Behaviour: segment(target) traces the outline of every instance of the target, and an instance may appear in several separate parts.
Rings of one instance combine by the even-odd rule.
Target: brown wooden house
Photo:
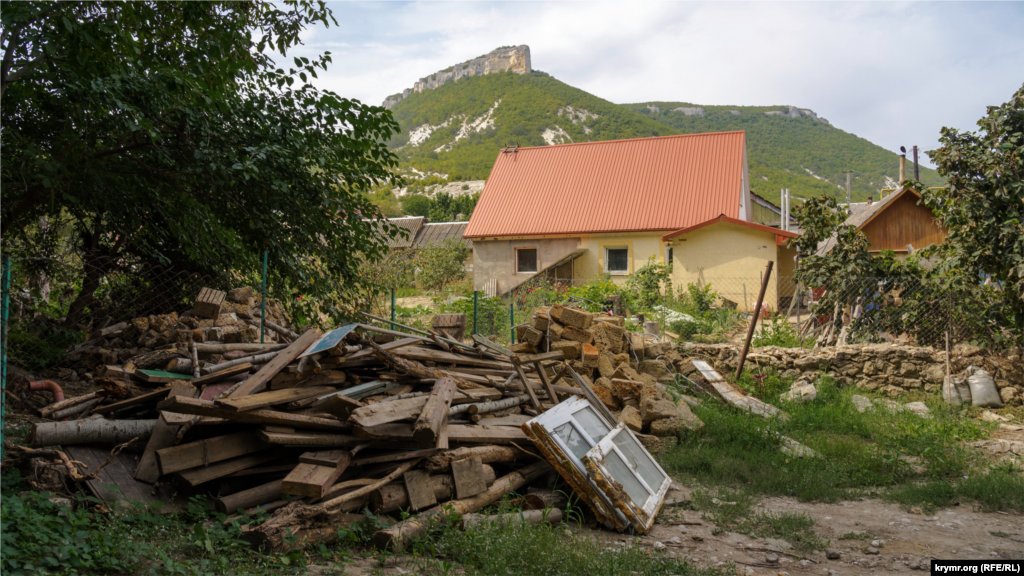
[[[849,208],[851,213],[844,223],[854,226],[865,234],[870,245],[869,251],[875,255],[883,250],[891,250],[899,256],[906,256],[912,252],[945,241],[946,233],[931,210],[927,207],[919,203],[921,196],[915,190],[904,188],[891,194],[878,202],[871,202],[851,204]],[[835,244],[835,238],[831,238],[818,249],[820,253],[828,252]]]

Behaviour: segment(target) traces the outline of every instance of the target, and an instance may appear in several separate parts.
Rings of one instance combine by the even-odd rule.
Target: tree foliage
[[[388,111],[315,88],[309,82],[332,61],[328,52],[313,60],[299,56],[280,68],[273,57],[284,57],[308,25],[335,23],[324,2],[293,0],[286,2],[3,2],[0,77],[2,100],[2,235],[4,252],[47,258],[33,241],[40,221],[64,221],[72,229],[73,246],[90,266],[82,281],[82,295],[67,317],[70,324],[80,320],[105,272],[142,260],[210,273],[255,271],[261,250],[269,250],[272,281],[317,296],[357,287],[359,259],[380,257],[389,225],[377,226],[364,219],[379,213],[361,191],[390,180],[397,159],[382,145],[398,128]]]
[[[456,239],[450,238],[440,242],[433,242],[420,249],[416,259],[419,266],[418,278],[423,287],[428,290],[439,292],[443,292],[445,288],[465,278],[465,260],[469,257],[471,250],[465,243]]]
[[[1005,104],[988,107],[986,115],[978,121],[979,132],[942,128],[939,149],[927,153],[948,181],[948,187],[937,190],[922,190],[924,204],[934,211],[948,234],[946,242],[938,248],[943,274],[964,276],[965,281],[977,283],[982,275],[992,277],[1008,294],[1006,310],[997,313],[1007,315],[1007,324],[1014,326],[1017,335],[1024,335],[1024,86]]]

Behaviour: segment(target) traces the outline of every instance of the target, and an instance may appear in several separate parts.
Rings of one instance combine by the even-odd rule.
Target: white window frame
[[[669,265],[673,264],[674,258],[674,249],[673,251],[674,246],[671,244],[666,244],[664,252],[664,264]]]
[[[520,247],[514,247],[513,250],[514,251],[513,274],[536,274],[541,270],[541,266],[538,247],[534,246],[524,246]],[[519,271],[519,252],[522,250],[534,250],[536,254],[535,260],[536,270],[532,271]]]
[[[630,265],[631,256],[630,251],[630,247],[627,245],[615,245],[613,246],[604,246],[604,272],[611,275],[629,275],[631,266]],[[610,270],[610,250],[625,250],[627,253],[627,262],[625,270]]]
[[[620,508],[635,527],[642,532],[646,533],[650,528],[672,482],[671,478],[645,449],[638,457],[646,458],[664,478],[659,486],[651,486],[630,463],[631,458],[626,455],[615,443],[615,438],[621,434],[628,434],[636,444],[642,448],[641,444],[632,431],[625,427],[625,423],[620,423],[583,457],[597,467],[605,478],[615,479],[604,463],[607,456],[613,452],[629,467],[632,474],[649,494],[648,498],[643,503],[633,502],[624,491],[620,492],[625,497]]]
[[[596,468],[604,478],[613,478],[604,464],[605,458],[613,451],[629,466],[630,459],[615,444],[615,438],[620,434],[628,434],[638,446],[643,447],[634,434],[622,423],[615,425],[586,399],[574,396],[528,422],[526,427],[535,431],[535,425],[543,429],[545,434],[534,442],[549,440],[567,459],[559,469],[560,473],[573,475],[567,481],[587,486],[591,489],[580,495],[609,526],[621,531],[631,525],[640,533],[648,532],[671,484],[671,478],[644,448],[641,457],[646,457],[665,478],[661,486],[651,487],[634,468],[634,476],[651,495],[642,503],[633,503],[627,495],[625,499],[609,497],[609,491],[603,490],[594,474],[588,472],[588,464]],[[576,456],[565,442],[554,430],[568,423],[590,447],[582,458]],[[575,415],[586,409],[590,409],[609,431],[596,441],[586,433],[585,429]],[[616,495],[625,493],[617,490]]]

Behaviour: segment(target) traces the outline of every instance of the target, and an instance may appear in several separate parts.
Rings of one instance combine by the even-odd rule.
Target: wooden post
[[[758,298],[756,303],[754,312],[742,350],[739,361],[735,378],[738,380],[741,374],[756,325],[760,315],[762,304],[770,278],[774,262],[769,260],[764,273]]]
[[[455,381],[449,378],[441,378],[436,381],[432,391],[427,399],[423,409],[413,425],[413,440],[420,444],[435,444],[442,425],[446,420],[449,409],[457,387]]]

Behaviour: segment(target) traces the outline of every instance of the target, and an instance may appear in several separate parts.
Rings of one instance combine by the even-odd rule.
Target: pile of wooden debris
[[[173,510],[173,495],[209,494],[219,510],[241,520],[261,510],[273,514],[269,520],[246,530],[245,539],[275,552],[334,540],[340,526],[364,517],[353,514],[366,508],[383,515],[411,510],[421,513],[375,534],[377,546],[400,548],[426,530],[430,518],[444,514],[468,515],[547,477],[548,491],[529,494],[521,501],[525,510],[565,503],[550,491],[555,470],[592,505],[598,521],[616,529],[646,532],[664,499],[668,479],[632,430],[662,434],[690,424],[656,381],[668,365],[682,361],[670,346],[651,342],[624,330],[622,319],[558,306],[535,311],[531,325],[519,328],[523,342],[508,349],[478,335],[464,341],[395,324],[402,331],[365,324],[349,324],[323,334],[314,327],[296,334],[278,324],[280,343],[198,342],[197,327],[173,345],[132,356],[130,363],[105,365],[96,381],[101,390],[45,407],[30,440],[34,448],[57,446],[51,464],[64,464],[100,498],[158,501]],[[198,309],[219,298],[203,289],[194,318],[208,313]],[[535,519],[551,522],[559,516],[545,513]],[[226,315],[218,309],[215,324]],[[159,363],[164,370],[145,369]]]

